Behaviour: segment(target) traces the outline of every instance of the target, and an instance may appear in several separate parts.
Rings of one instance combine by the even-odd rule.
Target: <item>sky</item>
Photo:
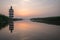
[[[0,14],[5,14],[3,15],[9,16],[9,12],[10,6],[12,6],[14,10],[14,17],[18,18],[22,17],[23,18],[36,17],[47,17],[56,16],[60,16],[60,9],[59,11],[60,5],[60,0],[0,0]]]

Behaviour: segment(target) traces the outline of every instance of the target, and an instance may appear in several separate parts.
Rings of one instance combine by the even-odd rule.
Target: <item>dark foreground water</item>
[[[39,23],[28,21],[16,21],[15,23],[14,21],[14,26],[12,27],[13,31],[11,33],[10,31],[12,30],[8,30],[12,28],[8,26],[4,28],[1,30],[0,31],[0,40],[60,40],[60,26],[53,25],[41,23]]]

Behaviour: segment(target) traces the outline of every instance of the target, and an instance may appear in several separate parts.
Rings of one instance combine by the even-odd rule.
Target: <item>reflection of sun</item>
[[[29,28],[29,24],[28,24],[24,22],[20,23],[18,23],[15,25],[17,29],[22,30],[28,30]],[[17,26],[18,24],[18,28]]]

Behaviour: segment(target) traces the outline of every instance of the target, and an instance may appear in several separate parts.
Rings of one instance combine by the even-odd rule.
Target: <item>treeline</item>
[[[12,20],[16,21],[20,21],[24,19],[20,18],[15,18]]]
[[[9,18],[7,16],[0,14],[0,29],[1,29],[7,25],[8,24],[8,20]]]
[[[52,17],[40,18],[32,18],[31,21],[35,22],[39,22],[51,24],[60,25],[60,16],[56,17]]]

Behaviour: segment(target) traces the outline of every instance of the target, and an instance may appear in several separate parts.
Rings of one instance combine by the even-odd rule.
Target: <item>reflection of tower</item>
[[[12,32],[14,28],[13,25],[14,27],[13,21],[14,13],[13,15],[14,11],[12,8],[12,5],[9,10],[9,30]]]
[[[9,29],[11,33],[12,33],[14,29],[14,25],[13,20],[9,25]]]

